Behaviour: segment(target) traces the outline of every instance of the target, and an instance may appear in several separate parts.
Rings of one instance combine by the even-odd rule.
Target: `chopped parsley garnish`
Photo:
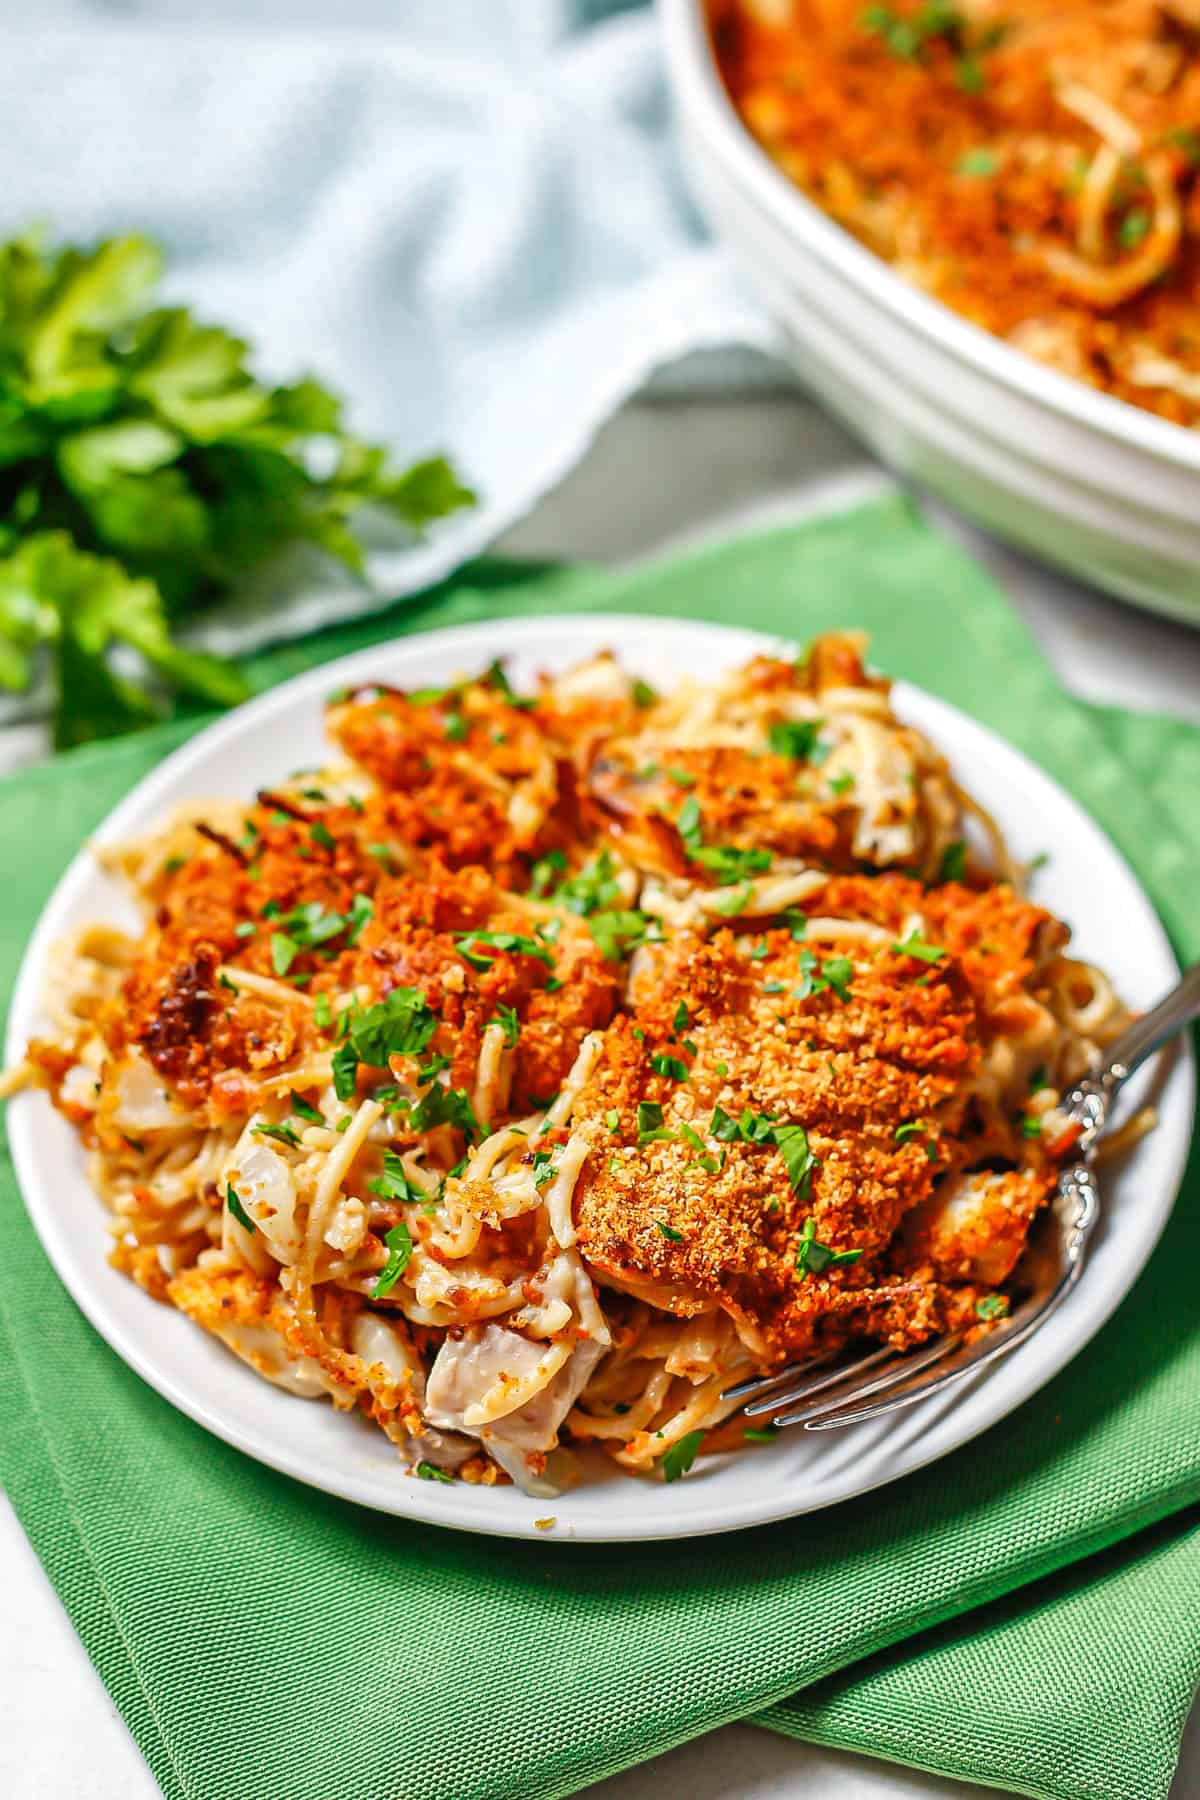
[[[778,1437],[780,1427],[769,1425],[763,1428],[752,1428],[748,1427],[743,1429],[743,1438],[747,1441],[753,1442],[768,1443],[772,1442]]]
[[[291,1147],[298,1147],[300,1139],[294,1129],[286,1124],[274,1124],[256,1123],[252,1128],[253,1134],[275,1139]]]
[[[543,1149],[536,1149],[533,1154],[533,1176],[535,1187],[540,1188],[550,1182],[556,1172],[551,1152]]]
[[[784,1161],[793,1191],[798,1198],[806,1198],[810,1192],[813,1173],[818,1165],[818,1161],[811,1149],[805,1129],[801,1124],[781,1124],[775,1126],[773,1132],[774,1141]]]
[[[766,959],[769,953],[768,945],[764,942],[761,942],[746,953],[749,960],[757,962]]]
[[[383,1173],[367,1182],[368,1191],[387,1201],[412,1202],[422,1197],[414,1189],[405,1171],[400,1155],[393,1151],[384,1149],[383,1158]]]
[[[923,1123],[914,1121],[904,1123],[897,1127],[894,1133],[894,1141],[901,1143],[915,1137],[924,1137],[927,1133],[927,1128]]]
[[[384,1242],[388,1252],[387,1260],[378,1277],[372,1293],[373,1298],[382,1298],[392,1290],[408,1265],[413,1249],[413,1242],[407,1223],[401,1222],[385,1234]]]
[[[263,908],[263,917],[278,917],[280,929],[271,938],[272,963],[276,973],[282,976],[287,973],[301,949],[315,948],[346,930],[347,920],[342,914],[330,910],[314,900],[297,907],[280,916],[276,910],[268,914],[267,906]]]
[[[792,1188],[799,1198],[807,1197],[818,1161],[811,1149],[805,1128],[798,1123],[776,1122],[771,1115],[754,1113],[746,1108],[737,1120],[718,1104],[714,1109],[709,1128],[710,1135],[723,1143],[742,1142],[776,1147],[783,1158]]]
[[[512,1048],[517,1044],[520,1031],[520,1021],[515,1007],[499,1004],[489,1023],[501,1025],[505,1047]]]
[[[240,993],[239,989],[233,980],[232,981],[223,969],[218,973],[218,985],[222,988],[236,995]]]
[[[803,761],[809,760],[816,745],[823,720],[782,720],[771,722],[768,731],[768,739],[771,750],[780,755]]]
[[[747,875],[765,872],[772,867],[772,852],[761,848],[713,847],[709,846],[693,850],[690,857],[715,876],[719,885],[728,885],[743,880]]]
[[[784,910],[780,916],[782,922],[788,930],[793,940],[800,941],[806,936],[808,922],[807,915],[797,909],[791,908]]]
[[[846,956],[830,958],[820,962],[811,951],[804,950],[800,953],[799,966],[802,980],[794,992],[796,998],[803,1000],[825,991],[832,991],[840,1002],[846,1003],[850,998],[850,986],[854,973],[853,963]]]
[[[540,897],[545,895],[560,874],[566,871],[568,864],[565,852],[553,848],[532,865],[530,891],[533,896]]]
[[[993,176],[998,171],[999,161],[995,153],[985,147],[976,147],[965,152],[960,158],[956,166],[956,173],[971,178],[985,179]]]
[[[696,795],[689,795],[685,800],[676,819],[676,827],[683,842],[689,850],[700,847],[702,843],[701,809]]]
[[[667,1054],[657,1053],[650,1058],[650,1066],[654,1073],[676,1081],[684,1081],[688,1079],[690,1072],[688,1065],[681,1059]]]
[[[831,790],[835,796],[840,797],[847,793],[855,784],[855,775],[851,772],[846,772],[831,779],[829,783]]]
[[[255,935],[258,927],[254,921],[242,921],[235,926],[235,936],[240,939],[246,939]]]
[[[1151,222],[1150,215],[1143,207],[1133,207],[1126,213],[1118,230],[1119,244],[1126,249],[1135,249],[1149,233]]]
[[[318,846],[331,851],[335,849],[335,840],[325,824],[321,821],[317,821],[310,827],[310,837]]]
[[[605,1114],[605,1123],[610,1133],[616,1133],[620,1128],[620,1112],[616,1109],[608,1109]]]
[[[938,877],[939,882],[961,882],[965,876],[967,848],[965,841],[956,840],[944,848],[939,866]]]
[[[300,944],[291,936],[281,932],[274,932],[271,936],[270,943],[272,967],[276,975],[282,977],[287,975],[301,948]]]
[[[414,1131],[421,1132],[445,1124],[461,1131],[468,1137],[482,1137],[482,1129],[476,1116],[469,1096],[465,1090],[432,1086],[409,1111],[409,1126]]]
[[[331,1002],[328,994],[323,992],[316,995],[313,1002],[313,1012],[314,1022],[320,1030],[327,1030],[333,1027],[333,1019]]]
[[[168,874],[174,874],[180,871],[189,860],[187,856],[175,854],[169,857],[163,864],[163,873]]]
[[[651,1141],[663,1128],[663,1109],[661,1104],[644,1101],[638,1104],[636,1114],[639,1142]]]
[[[1036,1092],[1048,1086],[1046,1065],[1040,1065],[1031,1072],[1029,1079],[1029,1092]]]
[[[225,1198],[228,1210],[238,1223],[250,1234],[255,1234],[257,1227],[246,1211],[236,1191],[231,1185],[227,1185]]]
[[[669,767],[665,772],[668,778],[677,785],[686,788],[694,787],[697,782],[697,776],[683,768],[675,767]]]
[[[735,916],[742,911],[753,896],[753,885],[749,880],[732,889],[712,902],[714,909],[723,916],[730,917]]]
[[[690,859],[713,874],[719,885],[729,885],[742,880],[749,874],[762,872],[769,869],[772,863],[772,853],[760,848],[744,849],[729,847],[706,846],[703,841],[701,809],[695,795],[691,794],[684,802],[676,819],[676,827]]]
[[[723,1169],[727,1154],[723,1149],[718,1157],[713,1157],[707,1150],[704,1140],[694,1128],[685,1123],[681,1125],[678,1135],[696,1153],[692,1159],[705,1173],[714,1174]]]
[[[416,1474],[420,1479],[452,1484],[458,1479],[453,1473],[427,1461],[422,1460],[416,1466]]]
[[[1006,1296],[996,1294],[982,1297],[976,1301],[974,1309],[977,1317],[983,1320],[993,1320],[1007,1316],[1009,1309],[1009,1301]]]
[[[426,1050],[437,1026],[437,1017],[428,1006],[422,991],[410,988],[396,988],[383,1001],[364,1010],[353,1005],[338,1017],[342,1040],[333,1058],[334,1091],[339,1099],[348,1100],[354,1096],[358,1064],[385,1069],[393,1055],[419,1056]]]
[[[296,1092],[292,1090],[289,1095],[290,1110],[297,1116],[309,1122],[321,1125],[325,1124],[324,1117],[320,1111]]]
[[[631,691],[634,704],[640,709],[647,709],[656,703],[659,697],[657,691],[647,682],[641,678],[636,678],[633,682]]]
[[[1052,858],[1048,851],[1042,851],[1035,854],[1030,860],[1027,866],[1030,872],[1036,872],[1049,864]]]
[[[774,1120],[772,1115],[752,1113],[749,1109],[745,1109],[737,1120],[718,1105],[714,1109],[708,1132],[720,1142],[730,1142],[743,1141],[747,1143],[770,1144],[774,1142]]]
[[[657,921],[639,910],[615,910],[594,913],[587,920],[588,927],[605,960],[617,962],[644,943],[661,941],[661,932],[656,930]]]
[[[552,897],[554,901],[580,916],[586,916],[597,911],[610,908],[621,896],[620,884],[616,878],[613,859],[609,850],[602,850],[595,860],[561,883]]]
[[[445,737],[452,741],[460,742],[466,739],[468,728],[467,721],[459,711],[452,711],[445,714],[443,720],[443,729]]]
[[[838,1252],[816,1239],[816,1219],[810,1215],[802,1228],[797,1250],[796,1269],[802,1277],[823,1272],[827,1268],[854,1263],[860,1259],[863,1253],[861,1249]]]
[[[541,961],[546,967],[553,968],[554,960],[548,948],[533,937],[507,932],[472,931],[456,934],[456,947],[459,954],[477,970],[486,970],[493,965],[495,957],[487,954],[488,950],[526,955]]]
[[[1021,1135],[1027,1139],[1035,1139],[1041,1137],[1043,1132],[1042,1121],[1039,1117],[1026,1116],[1021,1121]]]
[[[660,1220],[654,1220],[655,1225],[662,1236],[669,1241],[678,1243],[683,1241],[683,1234],[672,1226]]]
[[[943,947],[934,945],[922,939],[914,929],[904,940],[892,943],[891,948],[894,952],[912,957],[928,964],[932,964],[942,959],[947,953]]]
[[[366,845],[367,853],[385,868],[390,868],[393,860],[393,852],[390,846],[379,842],[373,842]]]
[[[688,1007],[685,1000],[679,999],[672,1018],[672,1029],[677,1033],[684,1031],[688,1028],[690,1020]]]
[[[374,916],[374,904],[370,896],[364,893],[356,893],[353,898],[347,920],[347,940],[350,945],[356,944],[364,927]]]
[[[696,1430],[687,1434],[667,1450],[659,1463],[665,1481],[672,1482],[686,1474],[692,1467],[705,1436],[704,1430]]]

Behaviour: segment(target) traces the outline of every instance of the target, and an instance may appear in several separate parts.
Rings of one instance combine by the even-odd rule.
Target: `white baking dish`
[[[892,465],[919,480],[999,535],[1108,591],[1200,626],[1200,433],[1184,429],[1056,373],[970,324],[898,276],[816,208],[772,163],[741,124],[723,88],[712,56],[702,0],[658,0],[684,161],[697,204],[784,329],[797,368],[811,389]]]

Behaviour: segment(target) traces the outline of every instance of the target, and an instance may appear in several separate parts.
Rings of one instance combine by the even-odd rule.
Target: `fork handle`
[[[1177,984],[1156,1006],[1136,1020],[1109,1046],[1104,1061],[1093,1077],[1103,1081],[1110,1094],[1114,1094],[1129,1076],[1151,1055],[1200,1015],[1200,962],[1186,970]]]
[[[1158,1004],[1135,1021],[1108,1047],[1102,1061],[1076,1084],[1064,1098],[1062,1111],[1083,1129],[1078,1146],[1087,1151],[1106,1124],[1113,1100],[1133,1072],[1166,1042],[1200,1016],[1200,962],[1186,970],[1179,981]]]

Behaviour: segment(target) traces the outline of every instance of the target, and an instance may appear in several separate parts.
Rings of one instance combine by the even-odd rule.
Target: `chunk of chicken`
[[[1029,1169],[998,1172],[977,1171],[952,1177],[941,1182],[931,1196],[913,1209],[903,1224],[903,1238],[909,1254],[919,1262],[930,1261],[938,1278],[950,1281],[974,1281],[993,1287],[1008,1279],[1024,1248],[1029,1226],[1054,1185],[1054,1173]]]
[[[443,1341],[429,1378],[425,1412],[432,1425],[477,1436],[494,1460],[527,1492],[553,1492],[542,1479],[547,1452],[557,1446],[559,1429],[607,1347],[591,1340],[553,1344],[528,1339],[493,1322]],[[555,1366],[552,1378],[525,1400],[524,1396],[550,1366]]]

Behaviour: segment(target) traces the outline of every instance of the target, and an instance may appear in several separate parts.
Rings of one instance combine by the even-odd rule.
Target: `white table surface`
[[[585,462],[498,547],[516,554],[584,558],[615,567],[748,527],[781,522],[871,493],[881,479],[876,467],[838,429],[797,394],[755,395],[740,399],[660,401],[631,405],[602,433]],[[19,1800],[153,1800],[159,1791],[103,1690],[9,1508],[0,1500],[0,1794]],[[1069,689],[1086,698],[1173,712],[1200,722],[1200,635],[1102,599],[986,540],[937,508],[938,519],[963,539],[1007,590]],[[998,1791],[924,1776],[862,1758],[805,1746],[735,1725],[586,1791],[588,1800],[661,1800],[664,1794],[707,1800],[984,1800]],[[1200,1800],[1200,1708],[1192,1720],[1171,1800]],[[0,749],[0,768],[39,750],[37,738],[26,732]]]

